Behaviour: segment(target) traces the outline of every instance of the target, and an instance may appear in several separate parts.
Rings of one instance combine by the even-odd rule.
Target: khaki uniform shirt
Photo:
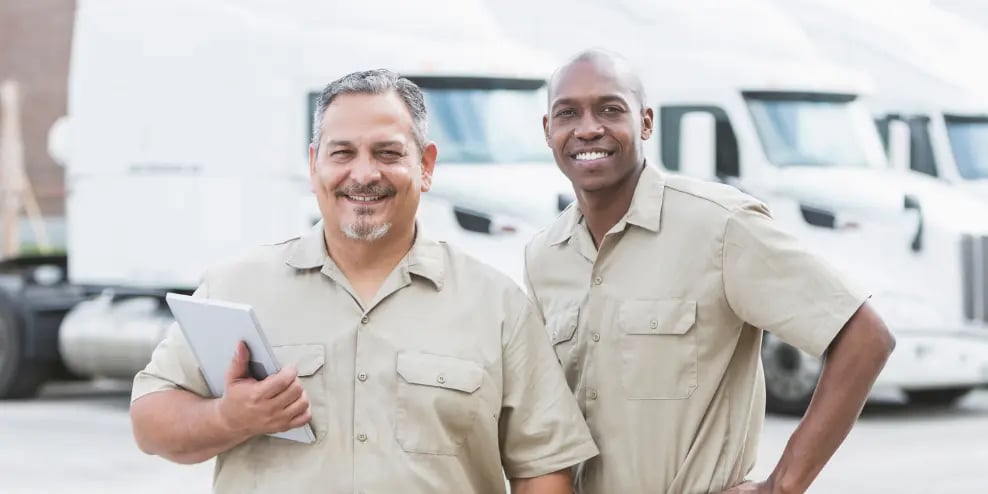
[[[252,305],[281,365],[295,364],[311,405],[316,443],[306,444],[260,435],[216,457],[214,490],[223,493],[273,492],[446,493],[504,493],[506,478],[534,477],[570,467],[598,453],[553,354],[541,319],[521,289],[506,277],[444,244],[418,237],[409,254],[386,280],[375,300],[363,307],[340,270],[327,255],[321,225],[305,237],[263,248],[208,272],[197,295]],[[158,390],[183,389],[208,397],[208,387],[182,334],[174,325],[146,368],[134,378],[133,400]]]
[[[764,380],[759,357],[763,329],[818,357],[867,296],[849,287],[833,269],[805,250],[770,219],[764,205],[728,186],[665,175],[648,165],[642,173],[628,214],[606,235],[598,252],[575,204],[552,225],[538,234],[526,249],[526,273],[529,292],[544,315],[555,351],[602,454],[578,468],[577,485],[579,493],[663,493],[678,494],[715,492],[743,481],[755,463],[758,437],[764,418]]]

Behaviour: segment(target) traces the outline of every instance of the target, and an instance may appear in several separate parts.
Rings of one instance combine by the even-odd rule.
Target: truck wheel
[[[24,358],[24,349],[19,326],[13,314],[0,303],[0,399],[11,399],[32,397],[36,395],[42,385],[47,380],[49,368],[45,363],[32,361]]]
[[[820,360],[784,342],[766,332],[763,337],[762,352],[762,361],[765,375],[766,395],[766,410],[769,412],[790,415],[802,415],[807,408],[814,392],[822,369]]]
[[[973,390],[971,387],[957,387],[953,388],[930,389],[918,390],[907,390],[906,393],[909,403],[921,405],[942,406],[949,406],[954,404]]]

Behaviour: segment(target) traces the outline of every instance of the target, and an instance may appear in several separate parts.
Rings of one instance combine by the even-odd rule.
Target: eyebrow
[[[620,102],[626,105],[629,105],[627,99],[618,94],[608,94],[596,98],[594,102],[597,103],[613,102],[615,101]],[[552,103],[551,108],[554,108],[558,106],[576,104],[579,100],[575,98],[567,97],[565,98],[559,98]]]
[[[397,140],[389,140],[372,143],[372,148],[382,148],[392,146],[404,146],[404,142]],[[329,146],[354,147],[353,141],[347,140],[331,140],[326,144]]]

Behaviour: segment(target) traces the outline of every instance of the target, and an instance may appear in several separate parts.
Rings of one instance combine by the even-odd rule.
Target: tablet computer
[[[250,305],[194,297],[173,293],[166,293],[166,300],[201,369],[211,393],[216,397],[222,396],[225,391],[225,375],[232,361],[238,341],[244,341],[250,353],[248,367],[250,375],[259,381],[278,372],[281,368]],[[309,423],[301,427],[280,433],[268,434],[277,437],[307,443],[314,442],[315,436]]]

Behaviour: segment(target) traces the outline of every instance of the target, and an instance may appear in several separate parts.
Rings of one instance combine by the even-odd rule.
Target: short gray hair
[[[413,82],[392,71],[385,69],[376,69],[351,73],[326,85],[322,91],[316,103],[313,118],[313,128],[312,143],[318,149],[321,138],[321,126],[324,114],[326,110],[337,96],[345,94],[385,94],[393,91],[403,100],[412,117],[414,138],[420,150],[424,149],[426,142],[425,137],[427,133],[427,113],[422,90]]]

